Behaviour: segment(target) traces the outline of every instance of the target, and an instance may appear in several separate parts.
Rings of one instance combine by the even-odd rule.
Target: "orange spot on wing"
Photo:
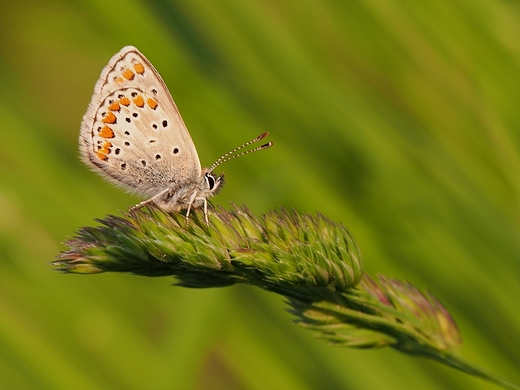
[[[124,81],[123,78],[119,77],[117,77],[113,80],[117,83],[122,83]]]
[[[144,74],[145,69],[144,68],[143,64],[138,62],[134,64],[134,69],[136,72],[137,73],[141,75]]]
[[[105,141],[102,146],[101,149],[98,150],[98,153],[103,153],[101,154],[108,155],[110,153],[110,149],[112,146],[112,145],[109,141]]]
[[[115,115],[114,115],[110,110],[102,120],[103,123],[113,124],[116,123],[117,119]]]
[[[122,97],[119,101],[123,106],[128,106],[130,103],[130,99],[126,97]]]
[[[104,126],[98,133],[100,137],[107,138],[114,138],[115,136],[114,132],[113,131],[110,127],[106,126]]]
[[[127,69],[124,70],[122,74],[123,77],[128,80],[132,80],[133,79],[135,75],[133,71],[132,70],[127,68]]]
[[[158,103],[155,99],[151,98],[150,97],[147,101],[148,106],[152,109],[155,110],[158,105]]]
[[[98,149],[96,153],[95,153],[98,158],[103,161],[105,161],[108,159],[108,155],[111,151],[110,149],[112,146],[111,142],[105,141],[102,146],[98,147]]]
[[[135,104],[137,106],[141,108],[144,106],[144,100],[143,96],[139,94],[133,100],[133,101]]]
[[[116,101],[111,104],[110,104],[108,108],[110,109],[108,110],[114,111],[118,111],[120,110],[120,106],[118,101]]]

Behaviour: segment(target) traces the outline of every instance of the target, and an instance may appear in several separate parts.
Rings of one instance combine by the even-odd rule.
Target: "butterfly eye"
[[[209,189],[211,192],[215,186],[215,177],[212,175],[208,173],[205,176],[206,181]]]

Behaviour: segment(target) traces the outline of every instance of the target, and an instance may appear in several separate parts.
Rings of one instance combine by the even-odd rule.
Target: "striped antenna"
[[[246,147],[261,140],[267,136],[270,132],[265,132],[254,139],[249,141],[238,147],[225,154],[216,160],[213,165],[209,168],[209,172],[212,172],[215,168],[223,163],[241,156],[271,147],[273,145],[272,141],[265,144],[243,152],[238,154],[233,154]]]

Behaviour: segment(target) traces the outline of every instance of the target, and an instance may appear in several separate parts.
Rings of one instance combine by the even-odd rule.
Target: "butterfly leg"
[[[156,195],[151,198],[141,202],[131,207],[129,211],[132,211],[140,208],[147,204],[152,202],[170,190],[167,187],[166,189],[162,191]]]
[[[193,203],[197,200],[199,200],[203,201],[204,207],[203,206],[205,224],[209,226],[208,213],[207,199],[204,197],[197,197],[197,193],[198,192],[194,191],[190,198],[188,208],[187,207],[186,219],[187,225],[189,222],[189,217]]]
[[[207,203],[208,203],[206,198],[203,199],[204,205],[204,216],[206,225],[209,226],[208,214],[208,210]]]
[[[192,195],[190,197],[186,214],[185,216],[186,220],[186,225],[190,224],[189,223],[189,217],[191,210],[191,208],[193,204],[196,199],[197,193],[197,191],[194,191]]]

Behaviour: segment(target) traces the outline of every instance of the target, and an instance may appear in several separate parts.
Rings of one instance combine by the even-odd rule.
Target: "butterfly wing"
[[[201,166],[194,143],[163,80],[150,62],[135,47],[127,46],[114,55],[102,72],[100,78],[96,84],[91,102],[82,122],[80,136],[80,151],[82,159],[89,167],[126,189],[142,196],[153,196],[169,187],[173,192],[198,179],[201,174]]]

